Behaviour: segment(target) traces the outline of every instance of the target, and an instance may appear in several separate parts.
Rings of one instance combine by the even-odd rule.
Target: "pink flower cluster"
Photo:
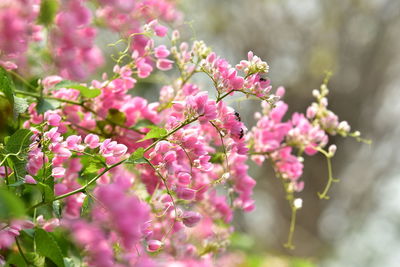
[[[328,143],[328,134],[332,134],[339,132],[344,135],[348,134],[350,129],[343,130],[339,125],[337,117],[333,112],[327,110],[327,99],[321,96],[321,92],[316,90],[313,94],[317,97],[319,104],[313,103],[307,110],[307,115],[299,113],[294,113],[289,121],[282,122],[283,116],[287,113],[288,106],[282,101],[277,102],[275,107],[272,109],[268,103],[263,102],[263,115],[257,112],[256,117],[258,120],[257,125],[251,130],[251,137],[254,141],[252,148],[252,158],[256,163],[261,164],[267,157],[273,161],[275,170],[279,176],[290,181],[292,186],[295,191],[299,191],[303,190],[304,182],[298,181],[303,172],[303,158],[300,156],[304,153],[309,156],[316,154],[319,149],[323,149]],[[284,92],[284,88],[278,88],[277,95],[283,98]],[[324,94],[328,94],[324,90],[324,84],[321,90]],[[348,123],[342,122],[341,126]]]
[[[53,61],[57,67],[61,76],[68,79],[79,80],[85,79],[104,63],[102,53],[95,43],[95,39],[98,31],[105,27],[117,32],[127,39],[130,35],[143,32],[143,25],[156,18],[170,23],[180,19],[180,13],[176,10],[174,2],[169,0],[115,1],[98,1],[103,5],[93,13],[86,1],[78,0],[60,1],[60,6],[54,20],[54,24],[47,33],[43,26],[39,25],[37,20],[40,10],[41,0],[5,0],[0,5],[0,64],[7,69],[15,69],[19,67],[27,67],[25,53],[29,47],[35,43],[35,48],[45,52],[44,54],[51,56]],[[142,35],[133,37],[132,50],[138,51],[143,57],[148,39]],[[167,59],[164,52],[157,62],[157,67],[161,69],[167,69],[171,67],[171,61]],[[154,32],[159,36],[165,36],[167,28],[155,22],[149,24]],[[104,22],[95,24],[95,20]],[[44,66],[50,70],[52,66]]]
[[[272,94],[270,82],[266,77],[269,66],[250,51],[246,59],[233,67],[199,40],[190,45],[180,41],[179,31],[173,31],[170,46],[163,44],[168,29],[156,20],[174,21],[180,18],[174,7],[174,1],[158,0],[125,1],[119,0],[99,0],[101,7],[92,12],[85,1],[71,0],[62,2],[48,36],[60,73],[41,79],[38,93],[19,90],[18,95],[34,96],[34,102],[28,107],[23,127],[33,132],[29,148],[18,153],[20,161],[26,160],[26,176],[19,178],[6,159],[0,169],[1,183],[7,185],[11,179],[21,199],[32,199],[30,192],[38,192],[41,202],[27,201],[31,208],[27,212],[30,224],[48,231],[66,230],[73,237],[70,246],[76,245],[84,250],[81,255],[82,265],[94,266],[219,266],[215,256],[227,251],[229,237],[235,229],[230,225],[235,210],[252,211],[255,207],[253,192],[256,182],[249,174],[249,158],[260,164],[269,158],[278,177],[283,179],[287,193],[293,194],[303,189],[304,183],[300,180],[303,170],[303,154],[312,155],[320,152],[333,157],[336,147],[332,146],[325,152],[331,134],[350,135],[350,126],[327,108],[327,89],[325,85],[313,93],[317,101],[307,109],[306,114],[294,113],[287,121],[283,119],[289,107],[282,101],[278,101],[285,93],[282,87]],[[110,74],[88,83],[73,84],[63,78],[82,80],[102,63],[101,54],[94,42],[96,31],[93,25],[94,18],[121,34],[128,43]],[[26,33],[38,11],[33,12],[27,18],[19,14],[21,1],[12,4],[7,1],[6,9],[0,7],[0,21],[10,20],[13,27],[21,28],[21,34],[5,40],[1,38],[9,33],[0,23],[0,48],[9,54],[25,52],[30,35]],[[151,103],[143,97],[135,96],[136,84],[158,72],[168,71],[175,67],[179,70],[179,76],[168,84],[161,85],[159,100]],[[226,98],[237,94],[244,94],[262,100],[262,113],[256,113],[256,125],[249,132],[239,113],[227,104]],[[25,224],[13,220],[10,225],[0,223],[0,249],[12,248],[14,239]],[[215,95],[192,83],[191,77],[198,73],[209,77],[215,88]],[[292,206],[297,209],[302,203],[298,199]],[[8,47],[21,42],[14,52]],[[39,3],[27,1],[29,8]],[[41,205],[53,208],[45,212]]]
[[[22,66],[26,66],[24,54],[28,48],[29,41],[39,42],[42,38],[41,31],[42,27],[34,24],[35,21],[39,12],[39,0],[5,0],[0,3],[0,65],[7,69],[13,69],[17,68],[17,64]]]

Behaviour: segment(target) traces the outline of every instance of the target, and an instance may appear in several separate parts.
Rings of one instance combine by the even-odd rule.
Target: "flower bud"
[[[328,151],[331,156],[334,156],[337,149],[337,146],[333,144],[329,146]]]
[[[24,179],[24,182],[27,184],[37,184],[37,181],[30,175],[26,175]]]
[[[200,221],[202,217],[198,212],[190,211],[185,211],[182,216],[182,220],[183,224],[187,227],[193,227],[197,225]]]
[[[302,206],[303,200],[300,198],[296,198],[293,203],[293,204],[296,209],[300,209]]]
[[[157,251],[162,247],[163,243],[161,241],[157,240],[149,240],[147,244],[147,250],[150,252],[155,252]]]
[[[317,108],[315,106],[311,106],[307,108],[306,114],[307,118],[312,119],[314,118],[317,112]]]
[[[319,98],[320,97],[320,93],[317,89],[313,89],[315,90],[312,90],[312,94],[315,98]]]

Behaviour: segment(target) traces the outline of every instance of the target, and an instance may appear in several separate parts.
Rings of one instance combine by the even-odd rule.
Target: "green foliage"
[[[3,188],[0,188],[0,220],[8,220],[12,218],[18,218],[23,216],[25,211],[24,205],[20,198],[19,198],[14,194],[10,192]]]
[[[58,244],[52,234],[45,231],[45,230],[37,228],[35,232],[35,241],[36,249],[38,254],[51,260],[56,266],[61,267],[65,267],[63,256],[62,252]]]
[[[122,125],[126,122],[126,118],[125,114],[116,109],[112,109],[114,108],[110,109],[107,116],[107,120],[116,124]]]
[[[93,201],[91,197],[91,196],[87,195],[85,198],[81,208],[81,217],[85,217],[85,216],[89,215],[91,206],[92,206],[93,202]]]
[[[55,85],[54,89],[66,88],[70,88],[75,89],[79,91],[83,97],[90,98],[94,98],[100,95],[101,94],[101,90],[96,88],[92,89],[89,88],[78,83],[68,80],[64,80]]]
[[[28,152],[25,150],[27,150],[30,144],[31,143],[30,138],[33,134],[30,130],[26,129],[20,129],[14,133],[8,140],[5,147],[7,152],[12,153],[19,153]]]
[[[145,135],[146,136],[137,142],[139,142],[144,141],[150,139],[157,139],[162,138],[168,134],[166,133],[168,133],[166,129],[154,126],[155,127],[152,127],[150,131]]]
[[[51,187],[47,184],[39,182],[38,184],[42,193],[43,201],[46,202],[51,202],[54,198],[54,193]]]
[[[43,25],[46,26],[50,26],[53,22],[57,12],[59,5],[57,0],[42,0],[41,3],[40,8],[40,12],[38,18],[38,23]]]
[[[29,146],[31,143],[30,137],[34,134],[30,130],[24,129],[19,129],[7,140],[4,151],[1,151],[2,155],[0,155],[0,160],[2,160],[8,156],[8,162],[14,171],[17,178],[16,182],[24,177],[26,173],[27,155]]]
[[[9,76],[7,72],[4,68],[0,66],[0,92],[2,92],[6,98],[11,104],[12,105],[14,105],[14,89],[15,87],[13,82]]]
[[[128,163],[138,164],[142,163],[146,163],[147,162],[144,157],[144,148],[140,147],[131,155],[128,161]]]
[[[53,110],[59,107],[60,106],[60,102],[53,100],[51,100],[42,98],[40,99],[39,100],[37,106],[37,112],[41,114],[42,114],[49,110]]]
[[[215,163],[222,164],[224,160],[225,154],[223,153],[215,153],[211,155],[210,163],[211,161],[211,163]]]

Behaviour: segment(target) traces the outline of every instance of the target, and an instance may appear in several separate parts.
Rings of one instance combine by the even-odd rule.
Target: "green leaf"
[[[26,99],[24,98],[16,97],[15,95],[14,100],[14,111],[16,114],[20,114],[25,112],[29,106],[29,105]]]
[[[42,114],[47,111],[56,109],[60,106],[60,102],[55,100],[51,100],[40,98],[37,105],[37,109],[36,107],[38,113]]]
[[[100,162],[90,162],[88,166],[84,168],[84,172],[83,170],[82,175],[84,175],[92,173],[97,173],[101,168],[105,168],[104,167]]]
[[[168,133],[166,129],[157,127],[152,127],[152,129],[145,135],[146,136],[137,142],[139,142],[144,141],[150,139],[157,139],[162,138],[168,134],[166,133]]]
[[[78,83],[68,80],[63,80],[55,85],[54,89],[66,88],[70,88],[75,89],[79,91],[83,97],[89,98],[93,98],[98,96],[101,94],[101,90],[96,88],[92,89],[89,88]]]
[[[44,25],[44,26],[48,26],[52,24],[56,15],[58,8],[58,1],[56,0],[42,0],[41,3],[40,8],[40,12],[38,18],[38,23]]]
[[[30,138],[33,134],[30,130],[26,129],[18,129],[14,134],[10,136],[9,140],[8,140],[5,149],[10,153],[18,153],[23,151],[27,149],[31,143]]]
[[[47,258],[48,258],[53,262],[59,267],[65,267],[63,256],[62,252],[58,244],[53,236],[49,233],[42,229],[38,228],[35,232],[35,238],[36,250],[38,254]]]
[[[47,202],[51,202],[54,198],[54,192],[50,187],[49,185],[39,182],[38,184],[42,192],[42,196],[44,201]]]
[[[110,109],[106,119],[116,124],[122,125],[125,124],[126,120],[126,115],[118,110],[113,108],[111,109]]]
[[[9,256],[8,255],[7,264],[6,263],[5,267],[12,267],[16,266],[21,267],[25,267],[27,266],[21,254],[17,253],[14,253]]]
[[[34,134],[30,130],[24,129],[20,129],[14,133],[8,140],[6,144],[5,148],[8,153],[18,154],[18,156],[10,156],[8,162],[13,165],[11,166],[15,172],[17,178],[23,179],[26,173],[27,155],[29,146],[31,143],[30,137]]]
[[[3,220],[7,220],[13,218],[18,218],[23,216],[25,211],[24,205],[22,201],[17,196],[1,187],[0,189],[0,221]]]
[[[68,80],[63,80],[61,81],[54,86],[54,89],[59,90],[57,89],[66,88],[70,88],[69,86],[76,84],[75,85],[78,83]]]
[[[79,90],[82,96],[88,98],[94,98],[100,95],[101,94],[101,90],[96,88],[92,89],[90,89],[87,87],[80,85],[76,85],[69,87],[71,88]]]
[[[85,217],[85,216],[89,215],[90,211],[90,207],[92,206],[93,202],[92,198],[91,198],[88,194],[85,198],[81,208],[81,217]]]
[[[7,186],[13,187],[17,187],[22,185],[25,184],[24,180],[20,180],[12,184],[10,184]]]
[[[12,80],[9,76],[7,72],[4,68],[0,66],[0,93],[1,91],[13,107],[14,103],[14,88],[15,88],[14,84]]]
[[[139,147],[134,153],[132,153],[127,163],[139,164],[142,163],[147,163],[146,159],[144,157],[144,149],[143,147]]]

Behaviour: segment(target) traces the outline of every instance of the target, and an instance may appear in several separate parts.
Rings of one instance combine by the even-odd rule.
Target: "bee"
[[[42,134],[39,132],[36,137],[35,140],[35,142],[37,142],[39,150],[42,146]]]
[[[242,139],[244,135],[244,131],[243,128],[241,128],[239,136],[239,139]]]
[[[237,120],[240,121],[241,121],[241,118],[239,113],[235,111],[235,113],[234,113],[236,117]]]
[[[43,138],[42,134],[40,132],[38,133],[37,133],[35,137],[33,142],[32,143],[29,148],[29,152],[30,151],[37,149],[41,149],[42,148]]]

